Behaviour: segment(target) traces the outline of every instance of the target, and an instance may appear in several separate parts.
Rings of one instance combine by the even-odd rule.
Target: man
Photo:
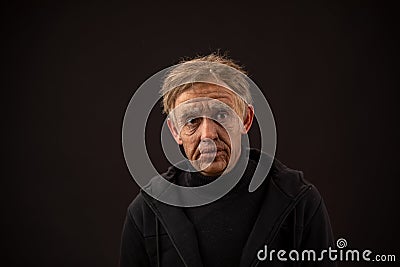
[[[226,57],[213,54],[186,61],[172,69],[164,79],[162,91],[164,111],[168,114],[168,127],[177,144],[181,146],[188,160],[170,167],[166,173],[152,179],[129,206],[122,235],[120,266],[207,266],[306,266],[318,263],[322,266],[332,265],[332,262],[296,259],[296,253],[288,260],[288,255],[277,257],[268,253],[281,250],[297,250],[301,256],[301,250],[314,249],[318,257],[321,250],[333,247],[333,238],[328,215],[322,199],[316,188],[304,179],[301,172],[290,169],[272,157],[266,157],[261,151],[247,147],[243,139],[251,127],[254,115],[251,96],[242,68]],[[182,199],[187,202],[183,197],[169,194],[165,186],[159,186],[166,182],[187,188],[206,188],[221,181],[230,185],[228,191],[222,193],[218,190],[209,190],[205,195],[212,200],[200,205],[172,205],[167,201],[160,201],[159,196],[165,195],[173,199]],[[248,189],[258,167],[265,170],[261,185],[250,193]],[[193,194],[193,198],[202,198],[201,194]]]

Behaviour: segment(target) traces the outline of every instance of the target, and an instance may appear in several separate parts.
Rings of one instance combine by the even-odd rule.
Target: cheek
[[[190,158],[195,153],[197,146],[197,138],[194,138],[196,137],[192,135],[190,136],[183,135],[181,136],[182,142],[182,144],[184,148],[186,155]]]
[[[221,132],[220,135],[219,134],[221,140],[229,147],[231,153],[233,150],[237,150],[241,145],[242,138],[241,140],[242,135],[240,131],[238,129],[234,129],[234,130],[228,132],[226,131]]]
[[[234,134],[240,132],[243,127],[243,122],[238,118],[235,119],[235,120],[227,122],[228,123],[223,124],[223,126],[229,133]]]
[[[219,139],[223,141],[225,143],[230,146],[232,142],[236,141],[235,140],[235,135],[239,134],[238,133],[238,131],[235,127],[229,128],[231,127],[220,127],[218,133]]]

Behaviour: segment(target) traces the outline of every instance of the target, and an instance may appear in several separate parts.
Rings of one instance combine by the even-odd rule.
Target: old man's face
[[[179,95],[175,102],[175,108],[170,115],[170,119],[168,125],[176,141],[183,146],[186,155],[194,167],[204,175],[209,176],[216,176],[232,169],[240,156],[241,150],[241,135],[247,133],[251,125],[254,113],[252,106],[246,106],[244,119],[241,111],[237,104],[238,103],[236,94],[228,89],[217,85],[204,83],[197,83]]]

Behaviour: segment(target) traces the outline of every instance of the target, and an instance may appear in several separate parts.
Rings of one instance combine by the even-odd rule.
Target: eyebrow
[[[196,116],[197,118],[199,113],[200,115],[202,108],[198,107],[197,108],[191,107],[185,107],[183,108],[182,108],[181,112],[178,112],[181,114],[175,114],[174,116],[177,122],[182,122],[182,120],[186,120],[189,117]]]

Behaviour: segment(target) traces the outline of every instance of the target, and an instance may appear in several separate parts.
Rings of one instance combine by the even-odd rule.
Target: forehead
[[[216,99],[224,103],[233,108],[234,106],[234,98],[237,97],[233,91],[224,87],[218,85],[203,83],[194,84],[194,85],[180,94],[176,99],[175,103],[175,107],[184,102],[192,100],[196,98],[211,98]]]

